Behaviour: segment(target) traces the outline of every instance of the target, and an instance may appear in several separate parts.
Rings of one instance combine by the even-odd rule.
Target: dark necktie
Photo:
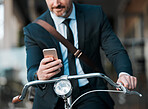
[[[76,66],[75,62],[75,58],[73,54],[68,50],[68,59],[69,69],[70,75],[77,75]],[[63,23],[67,26],[67,40],[73,44],[74,46],[74,38],[72,32],[72,31],[69,26],[69,23],[71,19],[65,19]],[[72,92],[73,97],[77,97],[79,92],[78,84],[78,80],[72,80],[71,83],[72,81],[73,89],[73,94]]]

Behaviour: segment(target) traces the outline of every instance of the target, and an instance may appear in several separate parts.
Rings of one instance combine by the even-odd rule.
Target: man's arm
[[[133,72],[132,71],[132,66],[128,55],[126,51],[118,38],[113,31],[111,26],[108,20],[106,15],[105,15],[102,10],[102,22],[101,39],[101,43],[102,43],[101,45],[103,50],[105,51],[106,55],[110,61],[111,61],[114,66],[119,77],[117,81],[117,83],[121,83],[126,87],[130,89],[132,89],[136,88],[137,81],[136,77],[132,76],[131,76]],[[126,73],[123,73],[124,72]]]
[[[27,77],[28,81],[32,81],[36,80],[35,76],[39,66],[40,62],[43,57],[42,51],[39,47],[36,42],[32,37],[31,39],[31,35],[28,29],[26,28],[24,28],[24,39],[26,50],[26,59],[27,73]]]
[[[49,79],[61,71],[60,69],[62,66],[61,61],[60,59],[56,60],[54,60],[54,59],[50,57],[51,58],[44,58],[41,48],[40,48],[35,39],[31,38],[31,34],[28,32],[30,31],[26,29],[28,28],[24,28],[25,42],[27,58],[27,77],[28,81],[33,81],[37,79],[41,80],[45,80]]]

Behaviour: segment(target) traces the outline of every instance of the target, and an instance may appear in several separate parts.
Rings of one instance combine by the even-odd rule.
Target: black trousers
[[[75,109],[109,109],[109,108],[105,102],[95,93],[92,93],[88,94],[79,99],[76,103],[72,108]],[[91,87],[88,83],[86,86],[80,87],[80,92],[79,96],[80,95],[92,89],[91,88]],[[62,99],[60,97],[55,108],[56,109],[64,109],[64,103]]]

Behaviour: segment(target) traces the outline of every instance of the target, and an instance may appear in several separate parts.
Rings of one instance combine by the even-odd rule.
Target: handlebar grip
[[[12,102],[13,103],[15,104],[20,102],[23,101],[18,98],[22,95],[18,95],[18,96],[13,97]]]

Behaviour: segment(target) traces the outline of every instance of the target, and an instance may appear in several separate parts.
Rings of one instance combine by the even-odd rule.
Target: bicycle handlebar
[[[142,94],[141,94],[136,91],[130,91],[121,84],[118,84],[114,82],[108,77],[105,75],[101,73],[88,73],[90,74],[75,75],[69,76],[71,75],[63,75],[60,77],[55,78],[48,80],[38,80],[30,82],[27,83],[24,87],[22,91],[22,94],[17,96],[13,98],[12,103],[17,103],[23,101],[24,97],[25,98],[28,88],[31,86],[42,84],[46,84],[53,83],[59,80],[64,79],[69,79],[67,80],[76,79],[81,79],[86,78],[99,77],[105,79],[108,83],[116,88],[117,88],[122,91],[119,91],[125,94],[131,94],[140,95],[138,96],[142,97]]]

